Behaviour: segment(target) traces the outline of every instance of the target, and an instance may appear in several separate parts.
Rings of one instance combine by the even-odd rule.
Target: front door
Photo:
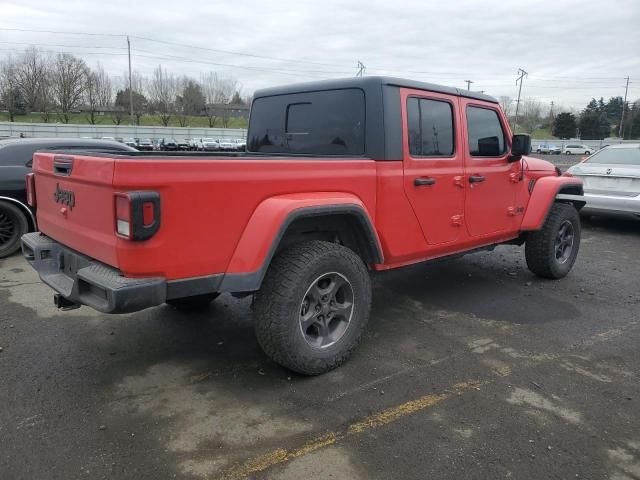
[[[464,98],[461,101],[461,111],[465,124],[466,145],[464,145],[466,182],[468,186],[465,201],[465,225],[470,236],[477,237],[498,235],[516,228],[514,205],[518,183],[519,163],[508,163],[509,147],[506,134],[508,130],[503,123],[497,105],[493,106],[474,104],[472,100]]]
[[[405,134],[404,155],[404,190],[420,223],[426,242],[432,245],[445,244],[454,242],[460,237],[463,226],[464,200],[465,190],[463,181],[464,157],[464,146],[457,145],[456,138],[457,125],[455,120],[459,99],[454,96],[416,90],[405,89],[401,90],[403,125]]]

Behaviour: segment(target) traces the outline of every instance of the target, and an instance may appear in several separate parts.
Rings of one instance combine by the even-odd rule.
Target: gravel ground
[[[274,365],[260,351],[253,335],[250,299],[238,300],[224,295],[205,312],[187,315],[165,306],[129,315],[105,316],[85,308],[59,313],[52,305],[52,294],[19,256],[0,261],[0,476],[1,480],[102,479],[392,479],[640,479],[640,281],[640,224],[595,220],[585,222],[580,256],[570,276],[560,281],[544,281],[528,273],[520,247],[507,246],[457,259],[413,267],[376,275],[372,319],[361,347],[345,366],[321,377],[303,378]]]

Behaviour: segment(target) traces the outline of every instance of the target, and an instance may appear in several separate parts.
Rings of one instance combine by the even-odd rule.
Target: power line
[[[109,49],[124,50],[127,48],[125,47],[97,46],[74,45],[54,44],[45,44],[29,42],[18,42],[0,41],[0,44],[24,45],[33,46],[49,47],[62,48],[80,48],[103,49]]]
[[[474,81],[470,80],[464,80],[465,83],[467,83],[467,89],[469,92],[470,88],[470,84],[472,83],[476,83]]]
[[[0,28],[0,31],[12,31],[32,33],[62,34],[75,35],[101,36],[112,37],[126,37],[126,35],[122,34],[103,33],[85,32],[79,32],[67,31],[65,32],[61,31],[39,30],[28,29],[10,28]]]

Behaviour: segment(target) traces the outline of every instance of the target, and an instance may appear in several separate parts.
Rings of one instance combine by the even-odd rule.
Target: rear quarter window
[[[351,156],[365,154],[365,96],[362,90],[355,88],[298,93],[258,98],[253,102],[249,127],[248,146],[247,150],[251,152],[293,154]]]

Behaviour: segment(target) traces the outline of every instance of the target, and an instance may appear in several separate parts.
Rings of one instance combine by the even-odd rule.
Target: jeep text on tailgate
[[[580,241],[581,180],[562,175],[551,164],[528,156],[531,141],[527,135],[513,135],[496,99],[482,94],[435,85],[390,78],[368,77],[296,85],[257,91],[252,105],[246,154],[143,153],[123,154],[37,153],[34,158],[33,174],[27,178],[29,198],[36,209],[40,231],[23,236],[23,252],[45,282],[56,291],[56,304],[65,309],[85,304],[106,313],[130,312],[166,303],[182,308],[206,305],[224,291],[239,296],[255,294],[255,330],[262,349],[276,362],[303,374],[321,374],[342,364],[357,346],[368,320],[371,301],[370,273],[502,244],[524,244],[527,264],[539,276],[555,279],[566,276],[576,259]]]

